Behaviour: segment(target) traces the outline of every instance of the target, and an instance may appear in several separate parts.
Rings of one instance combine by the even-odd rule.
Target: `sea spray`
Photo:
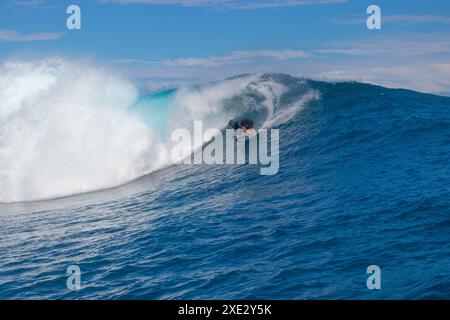
[[[137,92],[131,84],[104,70],[87,65],[73,64],[61,59],[49,59],[34,63],[7,63],[0,70],[0,202],[33,200],[91,191],[118,185],[158,168],[164,163],[165,147],[154,139],[153,133],[137,118],[128,113],[126,107],[136,100]]]

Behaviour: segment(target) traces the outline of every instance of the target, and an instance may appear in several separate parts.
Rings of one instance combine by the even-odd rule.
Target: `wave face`
[[[78,72],[65,62],[55,66],[44,64],[11,66],[2,76],[1,178],[2,200],[20,200],[56,194],[70,182],[79,184],[77,190],[67,188],[66,193],[117,184],[150,171],[154,171],[120,187],[40,202],[0,204],[0,298],[95,299],[449,299],[450,231],[450,98],[357,83],[329,83],[302,79],[280,74],[245,75],[213,83],[174,90],[138,98],[131,85],[97,70]],[[280,128],[280,171],[274,176],[260,176],[258,166],[165,165],[168,132],[175,127],[189,126],[194,119],[219,127],[234,116],[252,116],[259,126]],[[81,268],[82,289],[75,292],[66,289],[65,269],[73,263]],[[374,263],[381,268],[381,290],[367,290],[367,267]],[[64,82],[67,73],[75,82],[71,84]],[[25,93],[12,88],[28,88]]]
[[[210,128],[222,128],[231,119],[242,116],[250,116],[256,119],[259,126],[279,124],[293,116],[307,100],[315,97],[307,95],[301,100],[279,112],[278,100],[288,89],[281,83],[256,75],[242,76],[211,84],[175,90],[139,98],[132,84],[104,70],[87,65],[70,63],[61,59],[50,59],[36,63],[6,63],[0,74],[0,202],[26,201],[53,198],[118,186],[170,164],[171,132],[178,128],[193,129],[194,120],[202,120]]]

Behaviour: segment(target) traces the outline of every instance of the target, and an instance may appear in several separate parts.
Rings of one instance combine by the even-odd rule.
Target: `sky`
[[[117,72],[138,82],[149,92],[182,84],[210,81],[248,72],[278,72],[324,80],[354,80],[398,88],[406,88],[423,92],[450,95],[450,1],[446,0],[251,0],[244,1],[227,0],[35,0],[0,1],[0,64],[12,60],[28,60],[43,59],[50,56],[61,56],[75,61],[87,59],[108,66]],[[81,30],[70,30],[66,27],[67,7],[74,4],[81,8]],[[366,20],[370,15],[365,11],[373,3],[381,8],[381,30],[368,30]]]

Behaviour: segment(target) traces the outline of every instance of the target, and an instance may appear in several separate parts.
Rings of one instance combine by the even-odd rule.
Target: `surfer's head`
[[[249,119],[244,119],[246,120],[242,120],[240,124],[241,128],[245,131],[246,131],[253,128],[254,124],[253,120]]]

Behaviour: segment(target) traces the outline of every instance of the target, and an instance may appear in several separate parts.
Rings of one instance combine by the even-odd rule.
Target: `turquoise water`
[[[158,134],[161,136],[167,135],[166,129],[167,129],[169,120],[172,112],[174,112],[171,107],[175,98],[174,95],[177,90],[166,90],[158,93],[141,97],[137,102],[130,107],[131,113],[136,115],[139,117]]]

